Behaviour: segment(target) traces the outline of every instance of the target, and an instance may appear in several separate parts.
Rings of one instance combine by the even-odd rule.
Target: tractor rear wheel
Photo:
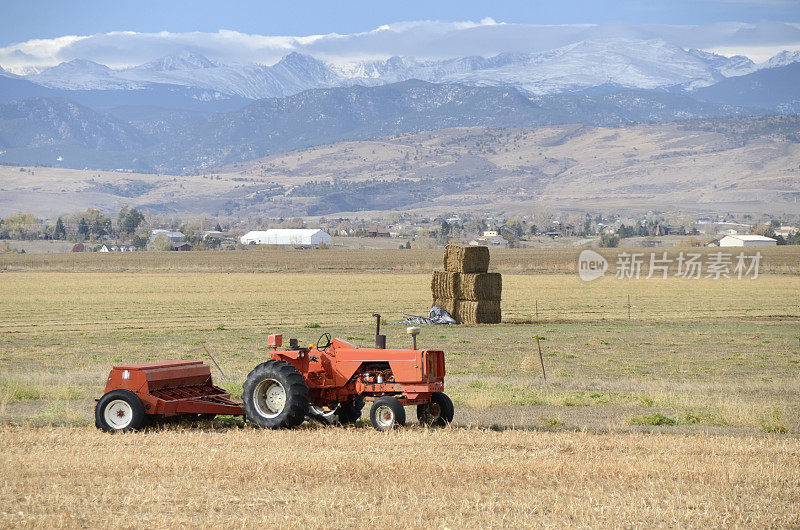
[[[431,396],[431,401],[426,404],[421,404],[417,406],[417,416],[421,425],[439,427],[444,426],[452,422],[454,415],[454,407],[452,402],[448,396],[441,392],[434,392]]]
[[[351,424],[357,422],[360,418],[362,414],[362,410],[365,405],[364,397],[356,397],[353,401],[340,403],[336,413],[341,424]]]
[[[242,400],[248,421],[259,427],[275,429],[280,428],[291,428],[299,425],[303,422],[310,403],[309,390],[304,378],[295,367],[283,361],[273,361],[259,364],[251,371],[243,385]]]
[[[383,397],[376,400],[371,407],[370,414],[371,423],[376,430],[383,431],[390,430],[397,426],[404,426],[406,418],[405,409],[398,399],[394,397]]]
[[[100,398],[95,408],[95,424],[97,428],[108,432],[136,430],[144,426],[146,417],[144,405],[138,396],[131,391],[119,389],[108,392]]]

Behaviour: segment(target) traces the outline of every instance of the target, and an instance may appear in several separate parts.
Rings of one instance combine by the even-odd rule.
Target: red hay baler
[[[254,426],[274,429],[296,427],[308,418],[327,422],[354,423],[359,419],[366,401],[371,401],[370,419],[374,428],[382,431],[406,424],[405,406],[417,405],[417,418],[423,425],[442,426],[451,422],[454,414],[453,403],[444,392],[445,360],[443,351],[417,349],[415,340],[420,328],[407,328],[413,339],[412,349],[387,349],[385,336],[380,334],[380,315],[375,315],[378,319],[375,348],[361,348],[325,333],[316,344],[301,348],[293,338],[288,349],[282,349],[282,335],[269,335],[270,358],[253,368],[243,384],[242,403],[233,402],[229,393],[213,384],[209,366],[199,361],[180,360],[115,366],[109,375],[104,394],[95,405],[95,423],[98,428],[109,431],[124,431],[142,428],[152,418],[178,416],[212,418],[216,415],[242,415]]]

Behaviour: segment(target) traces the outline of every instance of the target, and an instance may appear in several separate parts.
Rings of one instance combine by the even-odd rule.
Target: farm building
[[[774,246],[778,243],[775,239],[758,235],[727,235],[719,240],[719,247],[767,246]]]
[[[491,236],[487,236],[485,231],[483,236],[469,242],[469,245],[474,246],[485,246],[495,248],[508,248],[508,243],[505,239],[501,237],[496,235]]]
[[[775,229],[775,234],[784,238],[790,236],[790,235],[799,231],[798,227],[794,226],[783,226]]]
[[[132,246],[127,246],[121,245],[123,246],[111,245],[104,245],[100,248],[99,252],[132,252],[136,250],[136,248]]]
[[[177,245],[181,243],[183,239],[184,235],[182,232],[165,230],[166,229],[156,229],[151,231],[151,234],[148,241],[152,242],[160,235],[165,235],[170,241],[173,245]]]
[[[241,243],[246,244],[255,244],[305,246],[314,246],[331,243],[331,236],[320,229],[272,229],[264,231],[251,231],[247,233],[240,238]]]

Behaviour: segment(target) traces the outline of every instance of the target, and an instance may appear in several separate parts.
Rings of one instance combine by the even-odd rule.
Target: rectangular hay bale
[[[466,300],[501,300],[502,286],[502,277],[500,273],[466,273],[460,275],[456,286],[456,298]]]
[[[436,305],[440,307],[446,311],[455,319],[454,315],[456,307],[456,300],[453,298],[440,298],[434,297],[432,305]]]
[[[491,324],[500,323],[501,319],[501,309],[499,300],[482,300],[478,301],[468,300],[456,300],[454,318],[459,321],[469,324]]]
[[[434,271],[431,280],[431,291],[434,298],[445,298],[452,299],[457,298],[458,285],[459,279],[459,273],[455,273],[446,271]]]
[[[488,247],[478,246],[451,245],[446,246],[443,258],[444,271],[467,273],[483,273],[488,271],[490,257]]]

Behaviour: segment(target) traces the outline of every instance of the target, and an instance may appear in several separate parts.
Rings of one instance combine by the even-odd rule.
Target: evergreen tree
[[[66,232],[62,218],[59,217],[57,220],[54,231],[53,237],[58,240],[62,240],[66,239]]]
[[[89,227],[86,219],[82,217],[79,222],[78,227],[78,236],[83,239],[87,239],[89,232]]]

